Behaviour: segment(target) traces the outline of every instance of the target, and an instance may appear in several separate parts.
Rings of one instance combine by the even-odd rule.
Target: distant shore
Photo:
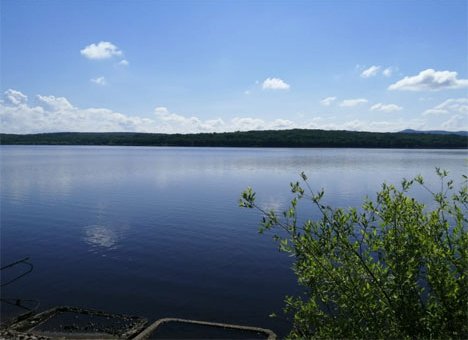
[[[293,129],[289,130],[275,130],[236,132],[186,134],[138,133],[117,132],[101,133],[86,132],[84,133],[76,132],[43,133],[37,134],[0,134],[0,145],[103,145],[126,146],[161,146],[226,147],[289,147],[293,148],[310,147],[357,148],[401,148],[428,149],[432,148],[439,149],[468,149],[468,135],[457,133],[404,132],[388,133],[343,131],[312,130],[307,129]]]

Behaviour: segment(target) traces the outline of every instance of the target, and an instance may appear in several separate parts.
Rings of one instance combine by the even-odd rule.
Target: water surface
[[[71,305],[101,309],[106,311],[144,316],[152,320],[164,317],[176,317],[242,324],[270,328],[281,335],[288,331],[288,322],[282,319],[272,319],[267,316],[273,312],[281,315],[284,295],[298,293],[289,257],[279,252],[270,235],[258,235],[259,215],[254,211],[238,208],[239,195],[248,185],[255,188],[261,207],[278,209],[285,208],[289,198],[289,182],[297,180],[301,170],[308,174],[313,188],[326,190],[325,202],[344,207],[358,205],[366,194],[371,196],[379,189],[382,182],[399,183],[401,178],[423,174],[430,186],[439,187],[433,171],[435,167],[446,168],[457,178],[466,170],[467,156],[464,150],[297,149],[190,148],[67,146],[1,146],[1,266],[28,255],[35,267],[32,273],[2,290],[2,296],[39,299],[42,309],[57,305]],[[10,315],[10,310],[2,307],[2,320]]]

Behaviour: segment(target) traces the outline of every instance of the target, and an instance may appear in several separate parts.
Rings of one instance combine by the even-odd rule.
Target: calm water
[[[301,170],[307,173],[314,188],[326,188],[326,202],[341,206],[357,205],[365,195],[371,195],[378,191],[382,182],[399,183],[401,178],[423,174],[430,186],[439,187],[433,172],[436,166],[447,169],[457,178],[466,171],[467,155],[466,150],[376,150],[354,149],[263,149],[40,146],[1,146],[1,265],[29,255],[35,271],[1,291],[2,297],[21,297],[41,300],[41,309],[57,305],[71,305],[102,309],[110,312],[134,314],[154,319],[164,317],[178,317],[244,324],[270,328],[282,335],[288,330],[287,321],[267,317],[272,312],[280,313],[285,295],[299,292],[290,268],[292,259],[278,251],[270,235],[259,235],[257,231],[259,216],[255,211],[237,208],[240,192],[250,185],[256,190],[259,204],[270,209],[286,207],[289,197],[289,182],[297,180]],[[10,316],[10,309],[2,308],[2,320]]]

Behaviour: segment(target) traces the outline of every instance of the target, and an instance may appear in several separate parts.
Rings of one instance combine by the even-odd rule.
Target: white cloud
[[[438,119],[437,117],[448,117],[448,119],[440,124],[442,129],[454,131],[459,130],[468,130],[468,98],[452,98],[446,100],[440,104],[423,112],[422,115],[424,117],[429,117],[432,119]],[[435,128],[440,129],[440,127]]]
[[[98,85],[105,86],[103,85],[107,85],[107,83],[106,79],[102,76],[101,77],[93,78],[90,79],[90,81]]]
[[[228,119],[219,118],[205,119],[195,116],[186,116],[171,112],[167,107],[155,107],[154,115],[148,118],[127,115],[104,108],[80,108],[73,105],[70,101],[63,97],[37,95],[34,105],[29,102],[27,96],[18,91],[8,89],[5,93],[5,101],[0,101],[0,131],[4,133],[34,133],[68,131],[85,132],[114,132],[118,131],[131,132],[178,133],[219,132],[258,130],[302,128],[309,128],[335,130],[376,131],[380,132],[399,131],[408,128],[423,130],[440,128],[442,124],[428,125],[433,121],[426,117],[411,120],[403,119],[388,121],[377,121],[357,119],[351,119],[347,121],[338,121],[333,117],[328,116],[324,118],[313,116],[307,119],[303,117],[300,122],[286,119],[267,120],[254,117],[235,117]],[[455,124],[466,124],[468,99],[450,99],[439,105],[439,109],[450,109],[455,114],[444,123],[443,127],[454,129],[462,129],[462,125]]]
[[[168,111],[167,107],[156,107],[154,110],[155,114],[158,115],[164,115],[169,113],[169,109]]]
[[[71,111],[76,109],[72,106],[72,105],[66,98],[62,97],[48,96],[44,96],[38,95],[37,98],[41,103],[45,104],[48,109],[48,110],[57,111]]]
[[[268,127],[266,128],[275,130],[278,129],[287,129],[298,128],[299,126],[298,124],[292,121],[285,119],[276,119],[266,126]]]
[[[340,104],[341,107],[353,107],[358,105],[363,104],[368,102],[368,100],[363,98],[358,98],[356,99],[349,99],[343,100]]]
[[[423,112],[423,116],[437,115],[458,114],[464,115],[468,115],[468,98],[459,98],[455,99],[448,99],[436,106]]]
[[[28,99],[27,96],[20,92],[12,89],[8,89],[8,90],[4,92],[5,98],[6,96],[7,101],[14,105],[18,105],[26,103]]]
[[[116,46],[110,42],[101,41],[100,43],[88,45],[79,52],[88,59],[106,59],[110,58],[114,56],[122,56],[122,51]]]
[[[27,102],[19,103],[0,103],[0,128],[3,133],[30,133],[51,132],[68,131],[87,132],[93,131],[100,132],[125,131],[156,132],[155,122],[145,118],[127,116],[111,110],[103,108],[91,108],[83,109],[75,107],[64,97],[47,96],[37,95],[38,106],[33,106]]]
[[[338,98],[336,97],[327,97],[323,99],[320,102],[321,105],[324,106],[329,106]]]
[[[458,114],[454,115],[446,121],[442,123],[442,128],[446,130],[455,131],[467,131],[468,129],[468,119],[467,115],[461,115]]]
[[[262,87],[263,89],[282,90],[288,90],[290,87],[291,86],[282,80],[283,79],[277,78],[268,78],[263,82]]]
[[[357,119],[355,119],[338,123],[329,121],[321,117],[315,117],[308,123],[302,125],[302,128],[333,130],[367,131],[380,132],[395,132],[410,128],[418,130],[424,130],[426,121],[418,119],[409,120],[405,119],[401,119],[392,121],[372,121]]]
[[[18,91],[12,90],[5,93],[6,101],[0,103],[0,131],[4,133],[34,133],[67,131],[86,132],[114,132],[118,131],[137,132],[170,133],[190,133],[236,131],[296,128],[300,126],[292,121],[285,119],[278,119],[270,121],[251,117],[235,117],[229,120],[218,118],[204,120],[194,116],[189,117],[171,112],[165,107],[156,107],[152,118],[145,118],[127,115],[104,108],[79,108],[74,106],[64,97],[36,95],[38,105],[34,106],[28,103],[27,97]]]
[[[390,77],[393,73],[393,68],[391,67],[389,67],[385,69],[382,72],[382,74],[386,77]]]
[[[468,79],[458,79],[457,76],[458,76],[457,72],[445,71],[436,71],[433,69],[427,69],[422,71],[417,75],[409,77],[405,77],[395,83],[390,85],[388,89],[393,90],[423,91],[427,90],[434,91],[445,89],[455,89],[468,87]]]
[[[235,125],[234,131],[258,130],[262,130],[266,128],[265,125],[265,121],[261,119],[257,118],[247,117],[236,117],[231,120],[233,128]]]
[[[386,67],[378,65],[374,65],[364,70],[364,66],[360,65],[356,65],[356,67],[355,68],[361,72],[360,76],[363,78],[368,78],[376,76],[380,73],[382,75],[386,77],[388,77],[392,76],[394,72],[398,70],[398,68],[394,66],[390,66]]]
[[[172,132],[188,133],[207,132],[240,131],[275,129],[287,129],[297,127],[292,121],[283,119],[277,119],[270,122],[257,118],[247,117],[235,117],[228,121],[227,122],[220,118],[215,119],[203,120],[197,117],[188,117],[170,112],[166,107],[157,107],[155,110],[155,114],[158,120],[162,123],[165,131]]]
[[[395,104],[387,104],[377,103],[370,108],[371,111],[375,111],[388,112],[386,113],[398,111],[402,110],[402,107]]]
[[[168,124],[168,125],[172,124],[176,124],[178,126],[182,128],[187,132],[187,130],[191,130],[192,128],[204,130],[209,130],[210,125],[207,125],[198,118],[196,117],[187,117],[170,112],[166,107],[156,107],[155,110],[155,114],[158,119]]]
[[[116,64],[118,65],[123,66],[128,66],[129,64],[128,60],[124,59],[120,61]]]
[[[374,65],[368,68],[363,71],[362,72],[360,76],[364,78],[368,78],[371,77],[376,76],[381,68],[381,66],[376,66]]]

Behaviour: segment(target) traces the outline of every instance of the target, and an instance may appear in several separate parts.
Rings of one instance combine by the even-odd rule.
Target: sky
[[[1,53],[0,66],[0,132],[21,134],[64,131],[186,133],[298,128],[390,132],[411,128],[419,130],[468,130],[468,0],[340,1],[195,0],[191,1],[109,0],[55,0],[0,0]]]

